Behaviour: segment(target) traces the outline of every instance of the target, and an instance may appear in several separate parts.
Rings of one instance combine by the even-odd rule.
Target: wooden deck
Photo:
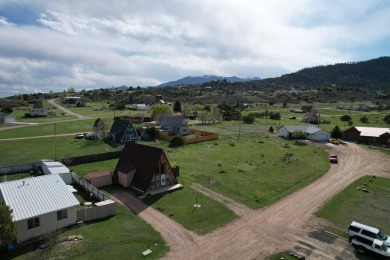
[[[170,192],[181,189],[184,187],[182,184],[174,184],[176,185],[171,185],[163,187],[157,189],[151,190],[144,194],[139,197],[141,199],[142,199],[148,196],[152,196],[163,193],[168,192]]]

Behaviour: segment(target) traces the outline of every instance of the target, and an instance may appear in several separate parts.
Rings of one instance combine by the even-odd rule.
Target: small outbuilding
[[[42,160],[42,166],[41,164],[42,171],[45,175],[54,174],[58,175],[63,179],[66,184],[71,184],[72,182],[72,177],[71,170],[63,164],[60,162],[55,161],[51,160]]]
[[[112,183],[112,176],[110,171],[96,171],[98,172],[93,172],[87,173],[84,177],[85,180],[92,185],[97,188],[99,188],[111,185]]]

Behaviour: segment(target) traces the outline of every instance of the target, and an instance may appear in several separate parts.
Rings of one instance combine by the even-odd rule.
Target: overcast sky
[[[293,72],[306,67],[354,61],[361,61],[389,55],[390,45],[390,1],[386,0],[316,0],[267,0],[168,0],[160,1],[138,0],[68,0],[64,1],[50,0],[0,0],[0,97],[24,93],[63,91],[73,86],[77,91],[116,86],[151,86],[188,76],[210,75],[267,78]]]

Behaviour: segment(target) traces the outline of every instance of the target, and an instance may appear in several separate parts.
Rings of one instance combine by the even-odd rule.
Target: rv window
[[[365,238],[358,236],[357,236],[354,238],[360,242],[364,243],[368,245],[371,245],[372,243],[373,242]]]
[[[368,236],[372,238],[377,238],[377,235],[371,232],[366,230],[362,230],[361,234]]]
[[[360,228],[354,226],[350,226],[349,229],[350,230],[351,230],[358,233],[360,230]]]

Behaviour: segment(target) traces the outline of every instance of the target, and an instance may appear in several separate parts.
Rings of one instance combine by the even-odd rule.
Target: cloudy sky
[[[49,0],[0,0],[0,97],[24,93],[63,91],[72,86],[77,90],[116,86],[155,86],[161,83],[189,76],[211,75],[268,78],[292,72],[307,67],[353,61],[361,61],[389,55],[390,47],[390,0],[355,0],[351,1],[337,0],[239,0],[163,0],[69,0],[65,1]]]

